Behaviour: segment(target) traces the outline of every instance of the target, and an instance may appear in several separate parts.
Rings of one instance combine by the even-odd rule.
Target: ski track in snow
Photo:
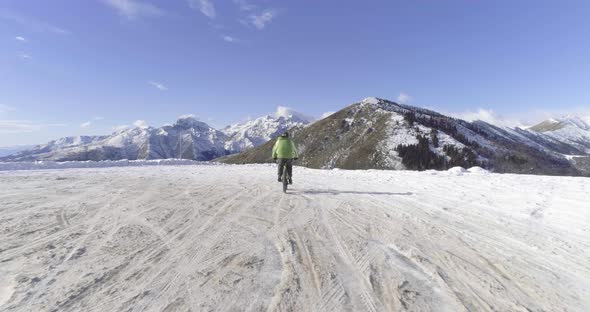
[[[295,167],[293,189],[284,195],[275,179],[275,167],[266,165],[220,166],[176,166],[68,169],[0,172],[0,311],[359,311],[590,311],[590,206],[586,198],[590,191],[590,178],[490,174],[476,170],[440,172],[315,170]]]

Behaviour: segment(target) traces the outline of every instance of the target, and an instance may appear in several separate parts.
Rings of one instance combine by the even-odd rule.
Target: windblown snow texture
[[[294,183],[287,195],[275,180],[275,167],[267,165],[221,166],[197,165],[0,172],[0,310],[7,311],[308,311],[588,311],[590,307],[590,212],[586,195],[590,192],[590,179],[489,173],[481,168],[454,168],[448,171],[363,171],[294,169]]]

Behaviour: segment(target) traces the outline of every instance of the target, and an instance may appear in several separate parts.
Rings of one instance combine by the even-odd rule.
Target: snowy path
[[[274,167],[259,165],[239,166],[209,166],[109,168],[0,172],[0,311],[10,311],[328,311],[590,311],[590,179],[582,178],[440,172],[327,171],[295,168],[295,184],[290,194],[281,194],[280,184],[274,181]]]

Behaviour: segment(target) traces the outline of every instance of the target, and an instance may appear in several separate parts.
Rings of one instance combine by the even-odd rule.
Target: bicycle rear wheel
[[[286,164],[283,168],[282,182],[283,186],[283,192],[286,193],[288,186],[288,180],[289,176],[287,172],[287,167]]]

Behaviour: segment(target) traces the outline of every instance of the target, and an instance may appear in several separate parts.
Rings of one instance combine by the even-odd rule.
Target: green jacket
[[[294,142],[290,138],[286,137],[278,137],[278,138],[272,150],[272,158],[285,158],[287,159],[292,158],[298,158],[298,154],[297,149]]]

